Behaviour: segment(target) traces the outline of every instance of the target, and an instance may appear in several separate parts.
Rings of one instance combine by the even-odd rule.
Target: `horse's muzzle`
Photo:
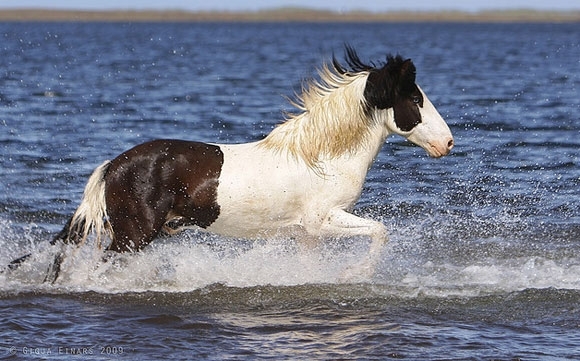
[[[450,136],[446,141],[440,142],[429,142],[426,150],[431,157],[438,158],[445,156],[449,154],[454,145],[454,139]]]

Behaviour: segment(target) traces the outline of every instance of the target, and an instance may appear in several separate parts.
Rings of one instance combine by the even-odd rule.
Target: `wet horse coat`
[[[130,251],[142,249],[163,229],[169,231],[184,223],[206,228],[216,221],[220,212],[220,207],[217,202],[217,188],[224,159],[224,155],[218,146],[194,142],[175,140],[157,140],[142,144],[124,153],[106,165],[105,182],[105,199],[108,221],[113,234],[113,241],[108,248],[115,251]]]
[[[320,69],[320,81],[309,83],[296,103],[300,113],[292,115],[261,141],[242,144],[210,144],[177,140],[156,140],[139,145],[98,167],[89,179],[80,206],[53,242],[82,243],[91,232],[95,232],[99,240],[106,234],[111,242],[105,248],[115,251],[138,251],[155,239],[162,231],[173,233],[184,227],[196,226],[221,235],[240,237],[266,237],[284,230],[300,228],[309,236],[319,237],[361,235],[370,237],[372,241],[365,267],[370,268],[376,263],[381,246],[387,241],[386,228],[382,223],[356,216],[350,213],[361,193],[367,173],[388,135],[399,134],[422,147],[434,158],[447,155],[453,146],[453,139],[448,127],[421,89],[415,83],[415,67],[409,59],[389,56],[386,63],[377,67],[364,64],[352,49],[347,48],[347,69],[336,61]]]

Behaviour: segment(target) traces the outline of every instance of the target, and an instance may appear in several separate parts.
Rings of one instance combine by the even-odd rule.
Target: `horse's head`
[[[385,122],[389,132],[398,134],[425,149],[430,156],[437,157],[448,155],[454,144],[453,137],[446,123],[421,89],[415,82],[416,74],[416,68],[410,59],[405,60],[400,56],[388,56],[386,64],[379,68],[365,66],[369,74],[364,93],[364,97],[370,110],[376,112],[375,116]],[[349,64],[354,67],[364,66],[353,51],[349,51]]]

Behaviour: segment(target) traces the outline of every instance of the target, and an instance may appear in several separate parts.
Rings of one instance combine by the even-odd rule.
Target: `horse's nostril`
[[[452,139],[450,139],[447,144],[448,149],[449,149],[453,148],[454,144],[454,140]]]

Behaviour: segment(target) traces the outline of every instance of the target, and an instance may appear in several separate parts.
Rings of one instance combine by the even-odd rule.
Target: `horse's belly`
[[[225,197],[220,198],[218,190],[218,202],[220,209],[219,217],[206,229],[212,232],[224,235],[236,237],[255,237],[269,235],[285,228],[301,224],[303,211],[301,202],[296,198],[292,200],[274,197],[246,196],[239,194],[235,198]]]

